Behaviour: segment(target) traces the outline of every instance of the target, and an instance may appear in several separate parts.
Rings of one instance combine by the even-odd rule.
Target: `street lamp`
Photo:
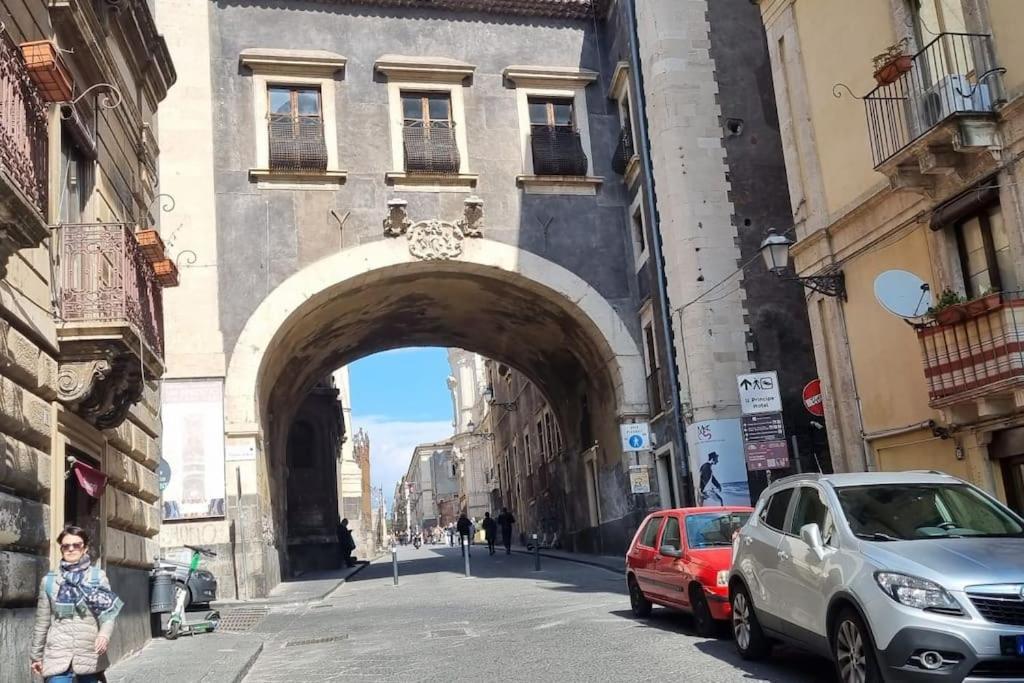
[[[847,299],[844,274],[841,270],[825,275],[804,277],[783,275],[789,264],[789,250],[794,242],[784,235],[780,235],[770,230],[760,246],[760,251],[769,272],[784,280],[797,282],[811,290],[827,296]]]
[[[493,406],[497,405],[503,408],[507,411],[513,411],[517,410],[517,401],[505,402],[497,402],[494,397],[493,387],[489,385],[484,389],[483,396],[484,399],[489,405]]]
[[[483,439],[487,441],[494,441],[496,437],[495,434],[488,432],[477,432],[477,428],[474,422],[471,419],[467,425],[470,435],[478,437]]]

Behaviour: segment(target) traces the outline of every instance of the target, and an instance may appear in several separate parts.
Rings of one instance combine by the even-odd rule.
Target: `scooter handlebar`
[[[198,546],[184,545],[184,547],[200,554],[207,557],[216,557],[217,553],[214,551],[207,548],[199,547]]]

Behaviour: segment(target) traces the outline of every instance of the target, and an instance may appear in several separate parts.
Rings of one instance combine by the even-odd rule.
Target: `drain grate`
[[[437,630],[431,631],[431,637],[438,638],[455,637],[466,636],[468,635],[465,629],[443,629],[441,630]]]
[[[289,647],[313,645],[343,641],[348,639],[348,634],[340,634],[342,635],[303,640],[289,641],[285,643],[284,647],[288,648]]]
[[[222,615],[217,630],[225,632],[240,633],[250,632],[265,618],[269,611],[267,607],[244,607],[233,609]]]

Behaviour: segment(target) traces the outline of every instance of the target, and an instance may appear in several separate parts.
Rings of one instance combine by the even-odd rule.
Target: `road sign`
[[[771,414],[747,415],[742,416],[741,421],[742,436],[745,443],[759,443],[775,441],[785,441],[785,433],[782,413],[773,413]]]
[[[171,469],[166,460],[161,459],[156,471],[158,476],[158,482],[159,490],[161,493],[165,490],[169,483],[171,478]]]
[[[789,454],[786,440],[748,443],[743,444],[748,470],[754,471],[759,470],[784,469],[789,467]]]
[[[622,447],[625,452],[632,452],[650,450],[651,446],[649,422],[635,422],[635,423],[620,424],[620,430],[622,442]]]
[[[805,386],[802,393],[803,402],[807,410],[812,414],[819,417],[824,416],[824,409],[823,398],[820,379],[814,379]]]
[[[781,399],[776,371],[740,375],[736,377],[740,396],[741,411],[745,415],[768,413],[777,413],[782,411]]]
[[[645,494],[650,493],[650,478],[648,468],[638,469],[631,469],[630,474],[631,489],[633,494]]]

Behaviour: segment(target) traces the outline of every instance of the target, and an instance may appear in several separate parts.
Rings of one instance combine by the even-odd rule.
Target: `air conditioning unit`
[[[966,76],[957,74],[944,77],[919,96],[916,120],[919,125],[919,134],[935,126],[953,114],[961,113],[992,112],[992,101],[989,87],[986,83],[972,84]]]

